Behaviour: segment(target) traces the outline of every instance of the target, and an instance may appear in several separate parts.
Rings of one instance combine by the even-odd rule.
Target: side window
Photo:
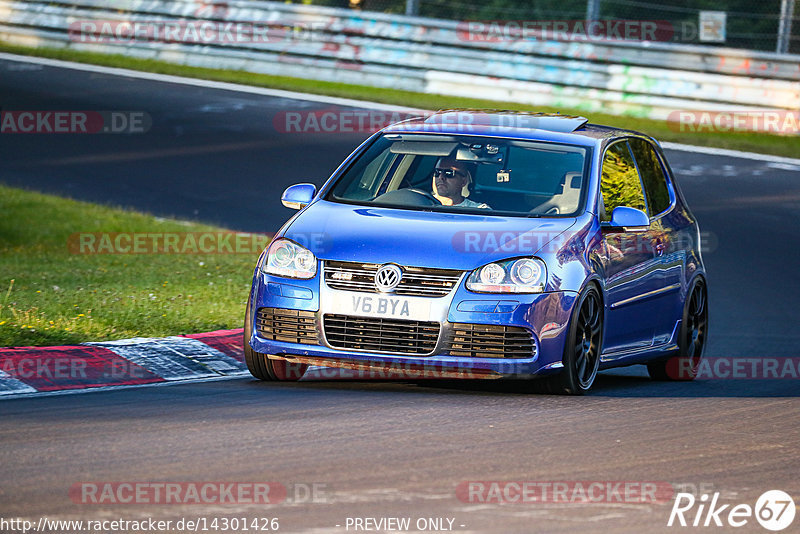
[[[670,206],[670,197],[664,171],[655,151],[650,143],[642,139],[631,139],[629,142],[637,163],[644,187],[650,216],[655,216],[665,211]]]
[[[605,214],[601,214],[601,220],[610,221],[614,209],[619,206],[626,206],[642,210],[647,209],[639,176],[632,156],[626,142],[618,142],[610,147],[606,152],[603,161],[601,176],[601,191]]]

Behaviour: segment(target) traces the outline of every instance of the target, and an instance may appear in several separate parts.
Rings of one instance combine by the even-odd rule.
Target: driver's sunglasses
[[[450,179],[454,178],[459,174],[463,175],[463,172],[461,171],[450,169],[444,169],[436,168],[434,171],[434,176],[438,176],[442,175],[446,178]]]

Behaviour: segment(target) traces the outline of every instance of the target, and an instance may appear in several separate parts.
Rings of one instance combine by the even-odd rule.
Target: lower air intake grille
[[[257,312],[256,324],[260,337],[271,340],[285,342],[318,345],[318,339],[315,324],[315,316],[314,312],[299,310],[272,308],[259,308]]]
[[[447,350],[450,356],[481,358],[532,358],[535,353],[535,346],[529,332],[523,328],[506,326],[454,323],[451,326],[451,333],[448,337]]]
[[[413,321],[326,314],[323,319],[326,338],[332,347],[359,350],[423,355],[432,353],[435,348],[439,334],[440,326],[438,322],[429,322]]]

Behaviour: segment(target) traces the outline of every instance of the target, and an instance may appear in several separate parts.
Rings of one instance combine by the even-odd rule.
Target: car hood
[[[470,270],[490,262],[508,258],[533,255],[546,244],[559,236],[575,224],[576,218],[528,218],[432,212],[379,207],[359,206],[318,200],[296,216],[284,232],[284,236],[308,248],[320,259],[372,263],[396,263],[402,265],[464,270]]]

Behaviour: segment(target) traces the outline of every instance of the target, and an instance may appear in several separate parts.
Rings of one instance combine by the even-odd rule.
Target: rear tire
[[[603,307],[599,291],[592,283],[581,294],[577,300],[572,313],[562,361],[564,368],[560,374],[544,379],[544,385],[546,390],[552,393],[576,395],[582,395],[589,391],[596,377],[599,367],[603,336]]]
[[[652,362],[647,365],[648,373],[652,379],[666,381],[691,381],[696,378],[706,343],[708,328],[708,302],[706,285],[704,280],[698,277],[693,284],[684,305],[681,326],[678,339],[679,350],[674,356]]]
[[[308,367],[306,364],[294,364],[281,360],[270,359],[266,354],[260,353],[251,348],[249,341],[252,335],[252,310],[250,298],[248,300],[245,316],[243,338],[243,342],[245,361],[250,372],[256,379],[267,381],[298,381],[304,374]]]

